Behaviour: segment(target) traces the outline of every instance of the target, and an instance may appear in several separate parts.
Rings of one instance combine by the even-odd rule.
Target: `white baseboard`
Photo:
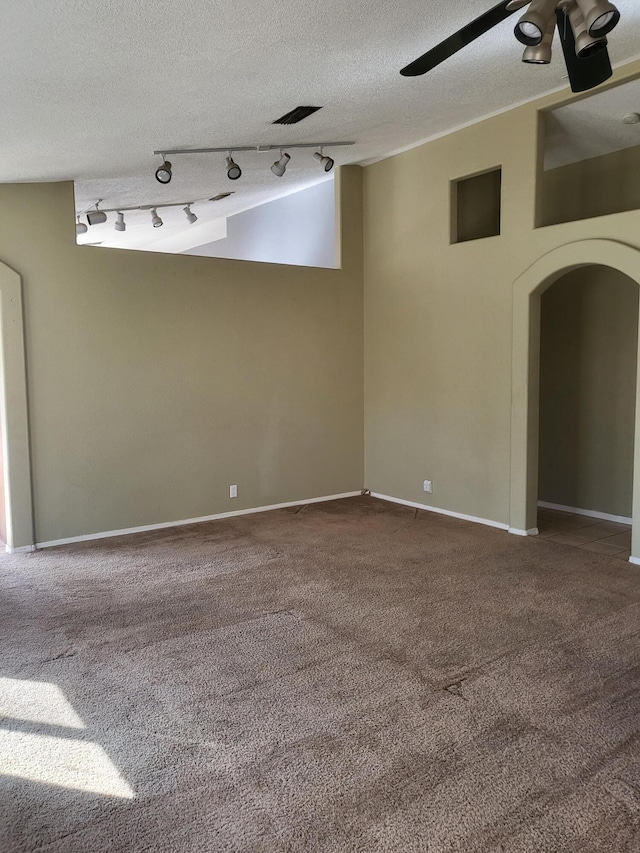
[[[42,549],[121,536],[160,530],[187,525],[265,512],[310,504],[326,502],[360,496],[362,495],[362,490],[352,492],[289,502],[272,505],[227,512],[207,516],[117,530],[103,532],[42,542],[37,542],[35,546],[24,549],[14,549],[12,553]]]
[[[7,544],[5,547],[5,552],[9,554],[30,553],[36,551],[36,546],[32,545],[17,547],[11,547]]]
[[[372,497],[389,502],[442,515],[503,530],[509,530],[509,525],[491,520],[459,513],[410,501],[408,501],[376,493],[370,492]]]
[[[508,532],[513,535],[524,537],[536,536],[539,535],[539,531],[538,527],[525,530],[509,527]]]
[[[561,505],[543,501],[538,501],[538,507],[547,509],[556,510],[612,522],[632,525],[632,518],[626,517],[595,511]]]
[[[630,557],[629,559],[629,563],[640,566],[640,558],[636,557]]]

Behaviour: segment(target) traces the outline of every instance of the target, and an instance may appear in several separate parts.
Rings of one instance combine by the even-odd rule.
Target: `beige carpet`
[[[229,851],[430,851],[570,851],[640,851],[640,571],[622,561],[363,498],[0,559],[0,850],[57,853],[225,853]]]

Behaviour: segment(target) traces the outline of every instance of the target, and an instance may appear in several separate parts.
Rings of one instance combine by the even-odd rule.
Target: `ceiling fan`
[[[617,8],[606,0],[503,0],[498,4],[402,69],[400,73],[404,76],[418,76],[426,73],[527,5],[528,7],[515,26],[515,36],[525,47],[523,62],[531,64],[550,64],[553,39],[557,28],[562,46],[572,92],[583,92],[595,87],[611,77],[613,73],[607,47],[607,36],[619,22],[620,14]]]

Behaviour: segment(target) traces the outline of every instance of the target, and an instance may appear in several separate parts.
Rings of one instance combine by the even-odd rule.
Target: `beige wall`
[[[629,517],[632,511],[633,462],[638,330],[638,285],[617,271],[596,265],[565,275],[543,294],[541,313],[540,398],[540,469],[539,498],[548,502]]]
[[[640,145],[548,171],[543,173],[541,207],[541,224],[548,225],[599,216],[640,208]]]
[[[368,167],[365,174],[365,483],[372,491],[506,524],[510,523],[512,299],[514,281],[541,256],[566,243],[593,238],[606,238],[640,247],[640,211],[632,212],[535,229],[538,156],[538,109],[562,103],[566,92],[514,110]],[[502,235],[451,246],[449,213],[450,181],[502,166]],[[434,481],[434,495],[425,495],[421,484],[426,477]],[[627,67],[627,73],[640,73],[639,62]]]
[[[0,197],[0,258],[23,277],[36,539],[45,541],[358,490],[363,484],[362,299],[362,169],[350,166],[339,174],[338,221],[343,239],[343,270],[304,269],[235,261],[80,247],[75,244],[72,184],[2,186]],[[229,484],[238,484],[239,499],[229,500]]]
[[[363,290],[361,192],[362,169],[342,170],[338,226],[343,239],[343,270],[334,271],[76,247],[74,237],[72,186],[68,184],[4,186],[0,195],[0,259],[23,275],[36,537],[44,541],[367,488],[379,493],[509,524],[512,487],[511,423],[514,281],[545,254],[575,241],[604,238],[640,248],[640,212],[633,211],[537,229],[538,109],[562,103],[567,95],[556,95],[491,119],[364,169],[365,397],[363,401]],[[502,232],[500,236],[450,245],[450,181],[502,167]],[[423,494],[423,479],[434,480],[434,495]],[[227,486],[238,483],[240,498],[230,501]],[[363,478],[363,412],[365,408],[366,471]],[[640,75],[640,62],[626,69]]]

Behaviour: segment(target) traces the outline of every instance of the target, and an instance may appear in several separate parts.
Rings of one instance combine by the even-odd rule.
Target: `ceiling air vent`
[[[308,117],[322,108],[323,107],[305,106],[299,106],[271,123],[273,124],[288,125],[297,123]]]

